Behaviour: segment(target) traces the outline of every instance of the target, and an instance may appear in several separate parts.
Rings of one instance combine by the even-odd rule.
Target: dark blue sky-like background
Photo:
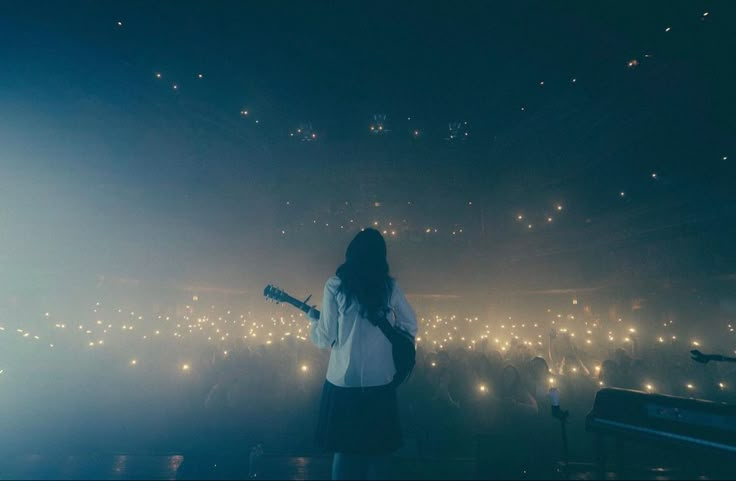
[[[416,292],[558,289],[640,281],[720,279],[735,272],[734,134],[736,107],[736,8],[729,2],[233,2],[4,2],[0,6],[0,259],[7,296],[71,285],[96,285],[115,279],[133,279],[160,285],[209,286],[253,292],[272,280],[316,288],[340,261],[344,247],[358,227],[376,222],[389,233],[394,270]],[[467,122],[468,139],[447,141],[449,122]],[[311,123],[317,139],[306,143],[289,134]],[[372,136],[373,115],[385,113],[387,133]]]

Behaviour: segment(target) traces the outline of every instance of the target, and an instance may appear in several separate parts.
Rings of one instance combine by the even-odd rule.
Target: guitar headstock
[[[272,301],[278,303],[286,301],[289,296],[281,289],[270,284],[265,287],[264,292],[264,296],[267,300]]]

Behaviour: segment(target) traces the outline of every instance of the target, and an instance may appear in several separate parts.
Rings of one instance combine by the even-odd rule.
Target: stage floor
[[[0,480],[13,479],[82,479],[136,480],[143,479],[175,480],[200,479],[246,479],[249,475],[248,456],[192,455],[174,455],[149,456],[143,455],[94,455],[87,456],[49,455],[19,455],[0,458]],[[475,461],[471,459],[423,459],[403,457],[395,457],[393,474],[394,479],[463,480],[477,479]],[[329,479],[331,460],[330,456],[265,456],[261,461],[257,479],[289,479],[294,480]],[[668,480],[688,478],[680,472],[664,468],[634,469],[627,474],[630,479]],[[594,468],[590,463],[571,463],[568,479],[585,480],[595,479]],[[549,479],[550,475],[563,479],[561,472],[551,469],[545,479]],[[619,479],[612,473],[607,473],[606,479]]]

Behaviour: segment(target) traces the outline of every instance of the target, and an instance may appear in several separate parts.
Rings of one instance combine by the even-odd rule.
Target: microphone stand
[[[697,350],[690,351],[692,360],[702,364],[706,364],[711,361],[718,362],[723,362],[736,363],[736,358],[719,355],[714,355],[704,354]]]
[[[560,397],[559,392],[556,388],[551,388],[548,394],[548,396],[551,402],[551,415],[560,422],[562,441],[562,455],[564,466],[563,474],[565,479],[569,479],[569,449],[567,433],[567,422],[569,415],[569,410],[561,410],[559,398]]]

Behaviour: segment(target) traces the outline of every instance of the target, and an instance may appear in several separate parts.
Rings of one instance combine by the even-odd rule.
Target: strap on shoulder
[[[383,317],[376,325],[388,339],[391,342],[394,334],[395,334],[393,326],[389,322],[387,317]]]

